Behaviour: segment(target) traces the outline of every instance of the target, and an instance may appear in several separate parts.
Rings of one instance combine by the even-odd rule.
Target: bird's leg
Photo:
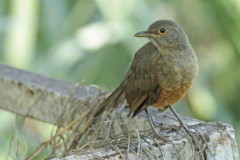
[[[169,105],[168,108],[170,108],[171,111],[175,116],[178,120],[180,124],[179,129],[180,130],[183,128],[190,136],[191,134],[191,133],[183,121],[182,119],[181,121],[181,119],[178,115],[177,113],[172,106]]]
[[[197,149],[196,147],[197,151],[199,148],[199,144],[194,136],[191,132],[187,127],[185,124],[178,115],[176,111],[174,110],[172,106],[169,105],[168,108],[170,108],[170,109],[175,116],[178,120],[180,124],[179,129],[183,128],[186,132],[191,138],[194,145],[196,146],[197,144]]]
[[[153,121],[150,115],[149,114],[147,109],[145,109],[145,111],[147,115],[151,128],[157,137],[158,137],[166,142],[169,142],[170,140],[164,137],[157,132],[154,126]]]

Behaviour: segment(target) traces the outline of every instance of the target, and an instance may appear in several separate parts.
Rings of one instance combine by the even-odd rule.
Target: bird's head
[[[150,25],[147,31],[145,31],[139,32],[134,35],[137,37],[145,37],[149,38],[152,43],[158,48],[169,47],[178,47],[179,49],[185,46],[187,46],[189,45],[189,41],[184,31],[179,25],[174,22],[170,20],[159,20]]]

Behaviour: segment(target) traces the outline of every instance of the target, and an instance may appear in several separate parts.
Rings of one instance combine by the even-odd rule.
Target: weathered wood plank
[[[168,135],[170,139],[174,140],[171,142],[163,142],[150,136],[146,139],[140,138],[142,140],[134,140],[141,142],[141,147],[135,149],[134,153],[132,150],[128,151],[125,145],[125,149],[120,147],[123,145],[118,146],[121,154],[116,150],[111,149],[111,144],[106,144],[103,148],[99,148],[92,150],[79,150],[71,151],[64,156],[56,158],[52,158],[51,160],[94,160],[92,159],[117,160],[125,159],[134,160],[142,159],[157,160],[209,160],[238,160],[239,158],[236,142],[234,134],[234,129],[229,125],[221,123],[207,123],[200,121],[188,119],[184,123],[190,124],[194,127],[194,131],[198,131],[206,140],[207,148],[204,149],[202,153],[202,157],[198,155],[193,159],[193,151],[192,146],[190,142],[183,133],[169,132],[162,135]],[[136,135],[138,130],[144,130],[147,124],[144,122],[143,118],[139,117],[133,121],[135,122],[128,123],[129,127],[136,131]],[[133,147],[133,143],[128,146]],[[203,148],[204,144],[200,142],[202,146]],[[201,141],[201,137],[197,140]],[[163,115],[159,117],[164,118]],[[147,139],[148,143],[145,143]]]
[[[63,119],[59,121],[59,118],[63,112],[64,108],[66,112],[70,113],[74,106],[76,106],[76,101],[81,104],[88,103],[93,103],[104,93],[101,90],[93,86],[80,86],[77,90],[76,88],[78,85],[75,83],[58,80],[53,78],[22,70],[7,66],[3,64],[0,64],[0,108],[24,116],[29,117],[50,123],[55,124],[62,125]],[[77,116],[72,115],[68,122]],[[70,95],[74,95],[74,99],[69,99]],[[81,107],[81,105],[78,106]]]

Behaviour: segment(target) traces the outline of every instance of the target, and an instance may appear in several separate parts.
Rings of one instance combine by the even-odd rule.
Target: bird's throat
[[[151,42],[152,42],[155,47],[157,47],[158,51],[161,51],[164,47],[161,43],[154,38],[149,38]]]

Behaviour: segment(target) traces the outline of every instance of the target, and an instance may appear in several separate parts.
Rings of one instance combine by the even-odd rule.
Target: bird
[[[115,106],[125,99],[130,109],[130,114],[133,118],[140,112],[144,111],[148,114],[147,110],[149,106],[157,108],[158,112],[162,112],[169,108],[172,110],[179,120],[181,120],[172,107],[172,105],[181,100],[191,87],[198,73],[198,64],[196,55],[187,35],[180,25],[171,20],[163,19],[164,20],[159,20],[151,24],[146,31],[137,32],[134,36],[136,37],[143,38],[147,38],[149,41],[136,52],[132,60],[129,68],[123,80],[120,84],[108,97],[102,104],[102,106]]]

